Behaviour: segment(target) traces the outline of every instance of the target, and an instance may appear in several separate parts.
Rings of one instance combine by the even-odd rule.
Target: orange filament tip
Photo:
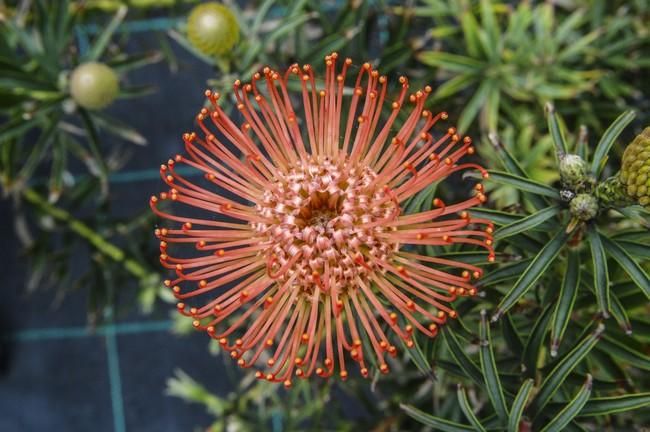
[[[385,364],[381,364],[379,368],[381,372],[385,374],[389,372],[389,368],[387,364],[383,363]]]
[[[193,327],[198,328],[200,325],[200,321],[196,320],[192,322],[193,326]]]
[[[285,380],[284,383],[284,387],[287,388],[287,389],[292,387],[292,382],[289,380]]]

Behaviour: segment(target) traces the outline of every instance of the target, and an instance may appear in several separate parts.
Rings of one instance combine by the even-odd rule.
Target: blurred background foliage
[[[429,83],[434,89],[431,108],[450,112],[450,120],[476,141],[483,165],[490,170],[488,206],[474,212],[496,221],[497,263],[488,265],[485,254],[468,249],[424,250],[486,266],[486,275],[480,282],[481,298],[458,301],[459,318],[433,340],[421,340],[393,361],[391,374],[366,381],[357,376],[345,383],[318,381],[301,382],[288,392],[231,371],[236,367],[211,344],[216,380],[229,376],[233,393],[223,396],[210,393],[210,382],[195,382],[189,369],[169,378],[167,394],[201,405],[216,418],[209,430],[445,430],[639,430],[650,423],[650,329],[649,310],[650,224],[647,210],[631,202],[613,204],[600,196],[597,186],[618,172],[625,145],[650,122],[650,2],[595,0],[515,1],[477,0],[425,0],[401,2],[378,0],[223,1],[230,24],[214,35],[220,43],[217,55],[208,41],[197,41],[191,30],[191,11],[203,2],[195,0],[0,0],[0,175],[2,194],[15,208],[15,229],[25,248],[32,270],[25,290],[32,291],[48,282],[63,296],[89,291],[89,324],[99,322],[108,310],[129,311],[134,291],[143,312],[167,308],[168,294],[161,287],[151,229],[155,222],[143,205],[140,216],[116,217],[109,178],[124,168],[131,145],[147,145],[147,131],[133,129],[118,109],[106,111],[116,100],[140,97],[157,89],[150,85],[130,85],[129,73],[163,61],[173,73],[180,65],[172,47],[180,47],[213,69],[213,75],[196,78],[196,94],[208,87],[228,96],[234,79],[247,79],[266,64],[280,68],[299,61],[321,69],[323,56],[334,50],[359,62],[368,60],[389,76],[408,75],[414,89]],[[126,49],[132,32],[147,21],[158,45],[155,51],[134,53]],[[567,172],[566,155],[578,155],[586,167],[576,183]],[[430,209],[432,196],[422,195],[407,205],[409,212]],[[177,318],[174,330],[181,335],[191,330],[191,323]],[[75,80],[76,70],[91,63],[90,78]],[[79,252],[88,257],[85,268],[70,265]],[[453,198],[459,189],[442,186],[440,192]],[[190,121],[194,112],[177,112]],[[232,98],[223,98],[224,106],[232,108]]]

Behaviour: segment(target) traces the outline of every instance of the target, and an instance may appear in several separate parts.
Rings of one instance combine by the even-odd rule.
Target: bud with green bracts
[[[574,154],[564,154],[560,158],[559,168],[562,182],[565,187],[574,191],[578,191],[584,188],[589,179],[587,163],[578,155]]]
[[[583,193],[577,195],[570,201],[569,206],[570,212],[572,216],[582,221],[587,221],[592,219],[598,214],[599,207],[597,198],[589,194]]]

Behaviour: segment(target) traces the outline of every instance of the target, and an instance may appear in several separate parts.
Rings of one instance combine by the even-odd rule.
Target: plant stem
[[[83,222],[75,218],[68,212],[51,204],[33,189],[28,188],[23,191],[23,195],[26,200],[40,208],[44,212],[55,219],[66,224],[70,230],[78,235],[87,241],[101,253],[115,261],[123,264],[124,268],[133,275],[141,279],[147,276],[149,273],[143,266],[133,259],[128,257],[124,251],[107,240]]]

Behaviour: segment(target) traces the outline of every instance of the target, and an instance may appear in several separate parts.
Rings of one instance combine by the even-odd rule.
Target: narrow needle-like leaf
[[[486,388],[491,402],[494,407],[497,414],[504,422],[507,420],[508,416],[502,385],[498,373],[493,351],[490,330],[485,310],[481,310],[480,335],[480,360]]]
[[[592,383],[592,376],[588,374],[586,381],[580,390],[576,395],[554,418],[550,420],[542,430],[542,432],[562,432],[568,424],[570,422],[578,415],[585,405],[591,395]]]
[[[510,414],[508,421],[508,432],[519,432],[519,426],[524,408],[533,388],[534,380],[532,379],[528,379],[523,383],[516,396],[511,407]]]
[[[521,299],[526,293],[537,281],[548,267],[555,259],[566,242],[568,235],[563,226],[546,245],[542,249],[537,256],[536,256],[498,306],[492,320],[495,321]]]

